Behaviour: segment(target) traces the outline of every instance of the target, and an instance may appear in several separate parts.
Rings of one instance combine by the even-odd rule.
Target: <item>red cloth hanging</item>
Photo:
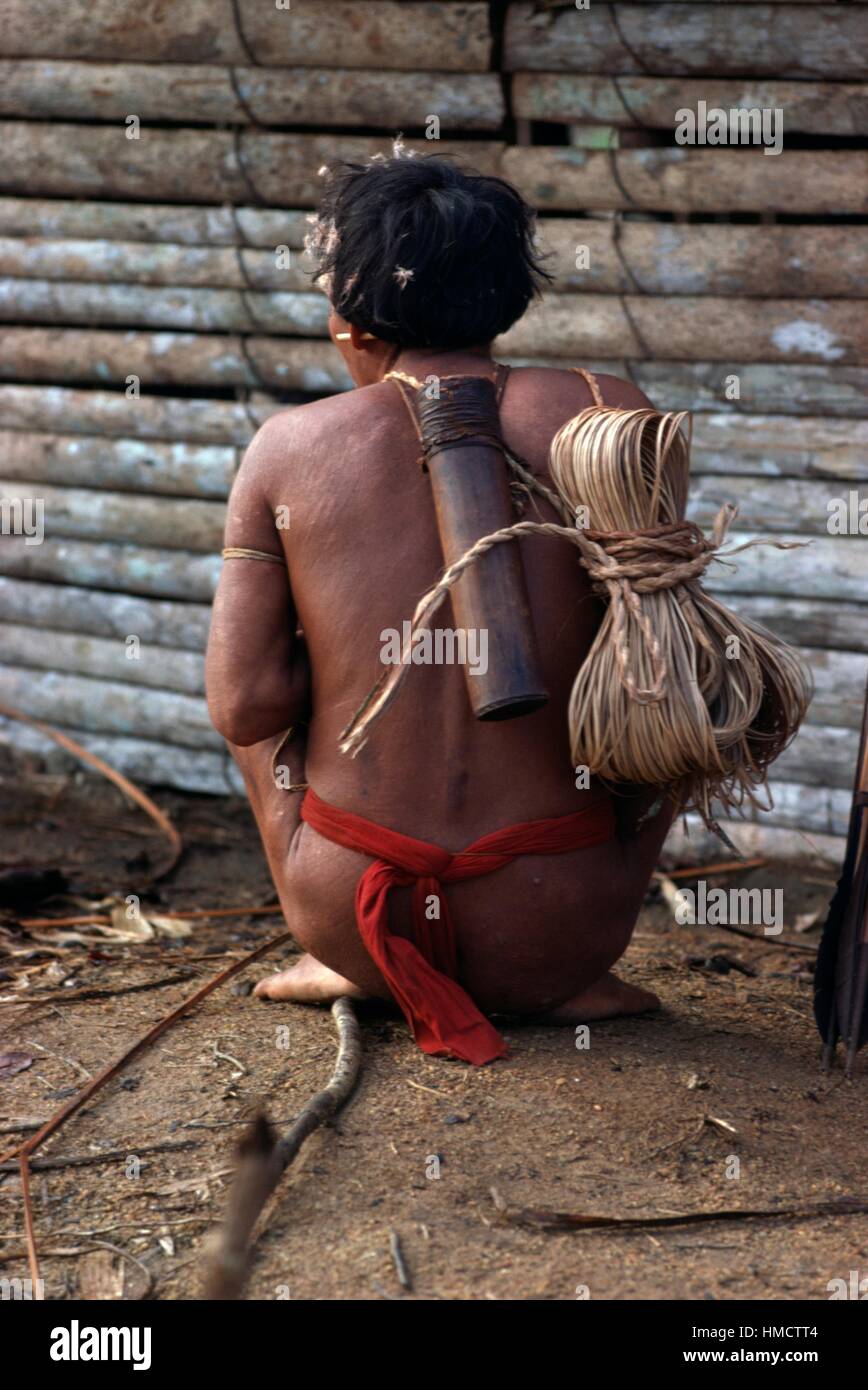
[[[374,862],[360,875],[355,898],[356,921],[363,941],[407,1019],[418,1047],[433,1055],[452,1055],[479,1066],[507,1053],[504,1040],[459,984],[454,926],[441,884],[490,874],[521,855],[557,854],[601,844],[615,836],[614,813],[610,796],[605,792],[581,810],[561,817],[524,822],[489,833],[456,854],[382,826],[325,802],[308,788],[301,807],[301,817],[322,836],[345,847],[374,857]],[[393,886],[413,884],[414,941],[391,934],[388,925],[388,894]],[[426,916],[426,901],[433,896],[439,900],[439,921]]]

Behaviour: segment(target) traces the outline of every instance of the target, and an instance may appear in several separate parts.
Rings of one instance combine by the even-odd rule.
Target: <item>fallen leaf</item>
[[[30,1067],[34,1060],[33,1055],[18,1051],[20,1052],[9,1052],[0,1054],[0,1079],[8,1078]]]

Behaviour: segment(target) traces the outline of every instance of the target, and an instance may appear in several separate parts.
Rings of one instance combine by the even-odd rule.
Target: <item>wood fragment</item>
[[[189,983],[191,972],[184,972],[141,983],[113,988],[88,988],[51,991],[53,992],[31,991],[14,1001],[36,1006],[52,1002],[97,1003],[105,999],[136,993],[145,992],[179,983]],[[0,1126],[0,1134],[5,1131]]]
[[[168,910],[160,915],[185,920],[231,918],[240,916],[279,915],[281,911],[280,905],[276,903],[257,907],[244,906],[195,910]],[[110,916],[103,914],[95,915],[54,918],[43,918],[21,919],[19,925],[26,929],[95,924],[104,925],[110,924]]]
[[[665,877],[675,880],[681,878],[700,878],[707,875],[745,871],[751,869],[766,866],[767,858],[761,856],[754,857],[738,861],[725,861],[692,867],[686,866],[673,869],[667,871]],[[665,876],[657,872],[652,876],[656,881],[661,879]]]
[[[730,1122],[718,1117],[708,1114],[703,1117],[705,1123],[718,1129],[728,1134],[734,1135],[738,1133],[737,1129]]]
[[[400,1237],[394,1229],[389,1229],[389,1237],[390,1253],[394,1264],[398,1280],[402,1288],[408,1291],[412,1291],[413,1285],[412,1280],[403,1252]]]
[[[40,1129],[46,1122],[45,1117],[20,1116],[12,1120],[7,1119],[0,1127],[0,1134],[17,1133],[23,1133]]]
[[[187,1140],[171,1141],[147,1145],[131,1145],[125,1149],[120,1149],[91,1154],[50,1157],[45,1159],[35,1159],[31,1161],[30,1168],[32,1172],[49,1171],[95,1165],[128,1160],[145,1154],[183,1150],[199,1147],[199,1141],[192,1139]],[[15,1160],[0,1162],[0,1172],[16,1172],[20,1164]]]
[[[753,931],[730,924],[715,923],[708,925],[710,930],[727,932],[756,943],[789,950],[816,955],[817,947]],[[659,884],[662,895],[672,911],[674,916],[679,904],[679,890],[669,874],[656,872],[652,877]],[[700,928],[705,924],[687,922],[678,924],[691,928]],[[710,870],[690,870],[690,876],[698,876]],[[747,867],[750,862],[745,860],[745,864],[733,865],[733,867]]]
[[[144,1275],[144,1283],[136,1297],[136,1301],[145,1300],[153,1290],[153,1274],[139,1258],[113,1243],[100,1239],[93,1242],[97,1249],[89,1259],[87,1276],[82,1280],[80,1271],[80,1296],[85,1299],[124,1299],[125,1279],[122,1265],[118,1271],[104,1257],[109,1252],[131,1263]],[[97,1266],[96,1255],[102,1254],[103,1258]]]
[[[715,924],[712,929],[729,932],[746,939],[762,944],[808,954],[816,955],[817,947],[783,939],[778,936],[768,936],[755,933],[746,929],[727,924]]]
[[[229,1196],[222,1227],[218,1233],[204,1284],[203,1298],[214,1300],[234,1300],[241,1297],[250,1259],[252,1234],[265,1202],[309,1135],[337,1112],[350,1096],[358,1079],[362,1053],[360,1029],[351,1002],[341,997],[333,1004],[331,1012],[338,1030],[338,1053],[333,1074],[327,1086],[307,1103],[284,1138],[277,1140],[265,1115],[261,1113],[254,1119],[239,1145],[237,1171]]]
[[[509,1206],[497,1189],[492,1187],[491,1194],[500,1219],[507,1223],[545,1231],[608,1229],[637,1230],[709,1223],[758,1220],[795,1219],[802,1220],[865,1214],[868,1210],[868,1200],[849,1198],[773,1208],[725,1209],[646,1217],[618,1217]]]
[[[417,1082],[410,1078],[407,1078],[407,1084],[416,1089],[422,1090],[434,1095],[442,1099],[449,1097],[444,1092]]]

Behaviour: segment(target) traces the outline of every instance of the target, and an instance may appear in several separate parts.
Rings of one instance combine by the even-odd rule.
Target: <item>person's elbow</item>
[[[310,688],[309,667],[304,647],[301,643],[291,659],[273,653],[270,661],[229,659],[226,650],[212,640],[206,653],[205,674],[205,691],[210,719],[217,732],[232,745],[247,747],[284,732],[294,724],[310,720]]]
[[[216,731],[229,743],[241,747],[248,747],[285,731],[292,724],[292,713],[283,706],[278,707],[253,699],[238,700],[224,695],[214,696],[209,694],[207,703],[211,722]]]

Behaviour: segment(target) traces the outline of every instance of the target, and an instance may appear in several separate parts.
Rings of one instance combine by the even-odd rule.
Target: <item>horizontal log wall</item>
[[[194,246],[234,246],[238,244],[272,249],[282,243],[301,249],[309,226],[305,212],[241,206],[207,207],[179,204],[104,202],[80,201],[70,202],[39,198],[0,196],[0,235],[22,237],[110,239],[124,241],[180,242]]]
[[[0,7],[0,52],[4,57],[78,58],[93,61],[256,64],[280,66],[341,67],[407,70],[483,71],[489,65],[491,42],[487,3],[444,3],[404,4],[390,0],[328,0],[327,17],[321,0],[294,0],[282,6],[257,0],[186,0],[183,5],[142,4],[140,0],[41,0],[37,24],[29,0],[2,0]]]
[[[354,69],[219,67],[206,65],[0,61],[0,115],[26,118],[79,119],[123,122],[132,112],[142,121],[320,126],[370,125],[403,127],[424,125],[427,113],[436,113],[445,129],[488,130],[500,128],[506,111],[500,79],[493,73],[360,72]]]
[[[74,634],[116,639],[124,645],[128,636],[136,636],[142,644],[151,647],[166,647],[187,652],[204,652],[211,612],[207,603],[159,601],[119,592],[102,592],[68,582],[57,583],[27,582],[0,575],[0,607],[5,621]]]
[[[468,165],[511,179],[540,210],[537,238],[553,283],[543,299],[495,347],[515,367],[585,367],[632,380],[661,409],[694,411],[691,518],[708,527],[724,501],[740,504],[729,542],[802,540],[804,549],[751,548],[709,571],[708,586],[743,616],[771,628],[800,649],[816,688],[806,727],[773,770],[774,811],[726,827],[738,845],[797,857],[813,850],[834,863],[844,834],[868,654],[868,566],[858,503],[868,495],[868,278],[864,251],[868,210],[868,5],[795,0],[564,5],[459,3],[455,0],[294,0],[287,10],[259,0],[191,0],[175,7],[120,0],[47,0],[35,15],[26,0],[0,1],[0,499],[41,498],[46,513],[43,544],[0,533],[0,699],[48,719],[139,780],[222,794],[243,787],[204,708],[203,658],[226,500],[246,445],[269,415],[352,384],[326,335],[327,306],[303,248],[324,162],[388,152],[398,130],[417,153],[460,153]],[[706,107],[781,109],[784,151],[771,157],[755,146],[677,145],[676,112]],[[34,732],[0,719],[0,746],[62,770],[69,759]],[[829,527],[843,506],[850,533]],[[138,139],[127,139],[128,117],[139,118]]]
[[[868,211],[868,150],[787,150],[768,159],[759,148],[644,148],[599,152],[561,147],[509,147],[499,161],[504,174],[540,209],[574,211],[578,208],[688,213],[732,213],[771,212],[790,215],[865,215]],[[80,175],[83,193],[99,183],[99,172],[87,166]],[[287,160],[298,157],[297,150],[273,152]],[[39,148],[39,138],[21,141],[21,145]],[[136,171],[131,169],[130,182],[135,182]]]
[[[708,108],[758,107],[784,109],[787,132],[852,136],[868,134],[868,88],[863,70],[861,83],[783,81],[733,78],[729,79],[589,76],[553,72],[517,72],[512,81],[512,108],[516,116],[528,119],[563,123],[590,122],[621,128],[672,129],[675,112],[705,102]],[[20,114],[5,108],[3,114]]]
[[[717,295],[800,297],[865,297],[864,234],[861,226],[833,226],[812,228],[810,259],[805,259],[804,229],[769,225],[680,225],[567,218],[540,218],[539,239],[554,292],[569,291],[658,295]],[[251,246],[191,246],[182,242],[124,241],[0,235],[0,276],[67,282],[125,283],[139,285],[301,292],[313,290],[310,262],[304,254],[293,255],[292,231],[277,225],[269,251]],[[274,253],[282,235],[291,256]]]
[[[504,354],[541,355],[554,347],[565,359],[598,356],[607,348],[620,356],[710,360],[729,357],[731,332],[742,342],[744,362],[807,362],[849,365],[868,365],[868,313],[856,316],[845,300],[739,299],[716,297],[562,294],[537,304],[499,341]],[[109,325],[134,321],[146,327],[215,332],[252,332],[301,337],[327,337],[328,303],[321,294],[174,288],[119,284],[107,285],[12,278],[0,281],[0,322],[57,322]]]
[[[542,210],[639,209],[661,212],[776,212],[790,214],[865,214],[868,210],[868,150],[786,150],[769,160],[760,149],[629,149],[597,153],[568,147],[505,147],[497,141],[438,141],[437,152],[460,155],[482,172],[503,174]],[[4,151],[3,188],[11,194],[37,190],[55,197],[191,200],[198,202],[247,201],[252,195],[275,206],[315,206],[320,192],[319,168],[335,155],[335,137],[244,130],[239,133],[181,128],[171,131],[145,128],[139,140],[127,140],[121,123],[113,127],[0,120],[0,138]],[[342,156],[359,161],[390,148],[384,140],[341,136]],[[409,140],[406,148],[431,153],[431,145]]]
[[[320,167],[338,156],[358,161],[392,150],[392,139],[335,135],[273,133],[256,129],[230,131],[178,128],[170,131],[143,127],[139,140],[127,139],[123,122],[110,126],[0,120],[0,142],[4,150],[3,189],[10,193],[37,192],[53,196],[206,202],[247,202],[251,196],[273,206],[315,206],[321,191]],[[495,140],[438,141],[437,152],[460,154],[482,172],[497,173],[505,159],[503,145]],[[431,153],[430,143],[407,140],[407,149]]]
[[[864,81],[864,55],[868,47],[868,9],[863,5],[809,5],[798,9],[785,4],[700,4],[683,1],[670,4],[617,4],[617,26],[606,6],[592,4],[581,12],[574,6],[542,11],[533,3],[517,3],[509,6],[504,49],[504,67],[509,71],[537,70],[620,76],[637,74],[754,77]]]
[[[162,736],[155,740],[98,734],[85,730],[62,726],[54,719],[51,726],[71,735],[87,749],[136,782],[177,788],[186,791],[217,795],[244,794],[243,781],[228,753],[168,745]],[[66,775],[82,766],[76,759],[35,731],[0,716],[0,748],[8,750],[16,761],[24,760],[26,769],[30,766]]]
[[[136,330],[86,330],[9,327],[0,336],[0,373],[9,382],[65,381],[124,384],[130,372],[152,387],[191,385],[221,388],[239,386],[324,394],[349,388],[351,383],[343,365],[328,342],[249,336],[190,334]],[[845,458],[848,467],[855,450],[848,448],[852,428],[844,417],[864,417],[868,372],[866,368],[800,364],[711,363],[591,358],[585,364],[595,372],[630,378],[663,409],[709,411],[724,408],[732,415],[761,411],[772,401],[782,414],[768,417],[766,471],[779,471],[778,449],[781,438],[797,439],[798,426],[784,415],[823,416],[821,427],[803,450],[806,469],[822,455],[824,472],[835,472],[835,460]],[[499,351],[499,357],[518,366],[566,367],[565,359]],[[7,392],[5,406],[21,419],[25,396]],[[733,379],[738,381],[739,398],[731,400]],[[798,444],[783,445],[791,458]],[[117,412],[115,398],[105,412]],[[42,409],[52,411],[48,396]]]

